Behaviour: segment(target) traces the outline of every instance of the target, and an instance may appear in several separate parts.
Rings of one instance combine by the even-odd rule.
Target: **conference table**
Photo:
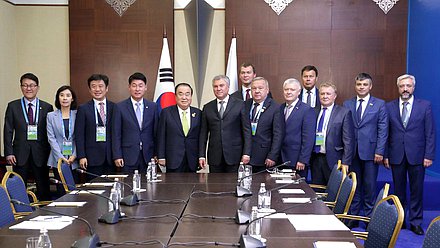
[[[250,211],[252,206],[257,205],[257,196],[261,182],[266,182],[266,189],[272,189],[281,185],[276,183],[269,173],[265,173],[253,176],[251,189],[254,195],[249,198],[245,197],[238,197],[234,195],[237,183],[237,176],[234,172],[227,174],[166,173],[159,176],[159,182],[147,183],[145,177],[142,177],[142,189],[146,189],[139,194],[140,202],[134,206],[121,206],[121,210],[125,215],[117,224],[107,224],[98,222],[99,216],[108,211],[108,201],[102,197],[89,194],[66,194],[56,201],[83,201],[88,202],[82,207],[45,207],[45,209],[56,211],[67,215],[78,216],[88,220],[101,241],[106,245],[117,244],[117,247],[129,247],[137,244],[141,247],[184,247],[178,243],[198,242],[206,244],[206,247],[216,246],[214,242],[219,242],[224,245],[238,245],[240,237],[246,230],[246,225],[235,224],[234,218],[237,210],[242,204],[242,210]],[[287,218],[263,218],[262,223],[262,236],[267,240],[266,247],[314,247],[314,241],[330,241],[353,242],[356,247],[362,247],[349,230],[339,231],[297,231]],[[299,214],[332,215],[331,211],[323,202],[318,200],[302,204],[285,204],[282,200],[283,196],[276,191],[272,191],[272,208],[278,210],[288,209],[285,214]],[[89,230],[86,224],[78,220],[74,220],[72,224],[60,230],[48,231],[53,247],[69,247],[75,241],[89,234]],[[2,227],[0,231],[0,247],[25,247],[26,238],[39,235],[39,230],[11,230],[7,227]],[[316,197],[315,193],[305,181],[300,183],[288,185],[289,189],[302,189],[305,193],[302,197]],[[41,215],[52,215],[38,208],[34,213],[19,220],[14,224]],[[123,180],[131,185],[131,175]],[[107,191],[103,194],[109,196],[109,187],[101,187]],[[130,189],[125,186],[125,194],[130,194]],[[99,189],[95,187],[88,187],[84,189]],[[105,180],[97,177],[96,182]]]

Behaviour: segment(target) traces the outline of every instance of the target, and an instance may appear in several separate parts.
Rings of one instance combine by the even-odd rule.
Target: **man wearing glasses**
[[[46,123],[46,119],[47,113],[53,111],[53,106],[37,98],[39,88],[39,80],[33,73],[27,73],[20,77],[20,84],[23,97],[8,103],[5,116],[4,133],[4,152],[8,164],[13,166],[13,170],[19,174],[26,183],[30,172],[32,173],[36,183],[37,190],[37,194],[40,200],[50,200],[49,179],[49,173],[47,164],[50,148],[47,138]]]

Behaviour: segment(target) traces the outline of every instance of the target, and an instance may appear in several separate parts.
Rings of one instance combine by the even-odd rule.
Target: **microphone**
[[[242,202],[239,208],[236,213],[235,220],[236,224],[245,224],[250,221],[251,214],[248,212],[241,210],[244,203],[253,197],[250,197],[248,198]],[[297,184],[303,181],[305,181],[305,179],[306,178],[302,177],[301,178],[294,180],[290,183],[282,185],[278,187],[268,190],[270,192],[278,190],[286,187],[293,184]]]
[[[266,170],[262,170],[262,171],[257,172],[250,175],[245,176],[240,179],[236,187],[235,195],[238,197],[249,196],[251,196],[252,195],[252,191],[241,186],[242,181],[247,178],[252,176],[255,175],[262,174],[260,173],[266,172]],[[288,166],[291,162],[292,161],[287,161],[283,163],[270,168],[268,169],[275,169],[284,166]]]
[[[249,226],[256,221],[277,213],[281,213],[295,208],[299,206],[301,206],[301,204],[296,204],[292,206],[290,206],[281,210],[266,214],[251,221],[247,224],[244,234],[240,235],[240,238],[239,243],[241,248],[265,248],[266,244],[259,239],[258,239],[247,234],[248,232]],[[322,199],[322,195],[319,195],[315,197],[310,199],[309,203]]]
[[[84,191],[96,196],[101,197],[112,203],[113,207],[113,211],[108,212],[102,215],[98,218],[98,221],[103,223],[110,224],[114,224],[118,222],[119,222],[120,213],[120,209],[116,209],[116,205],[115,204],[109,197],[99,194],[89,191],[88,190],[79,188],[78,191]],[[70,185],[63,182],[59,180],[52,178],[50,178],[50,182],[54,183],[55,184],[60,184],[65,185],[69,187],[75,187],[74,185]]]
[[[91,248],[100,247],[100,240],[98,235],[96,234],[91,225],[87,220],[83,218],[78,216],[74,216],[43,208],[39,208],[41,211],[59,215],[67,216],[81,221],[85,223],[88,227],[90,235],[82,238],[74,242],[71,247],[74,248]],[[35,207],[28,204],[15,199],[11,199],[10,202],[14,204],[19,205],[31,207]]]
[[[129,206],[133,206],[137,204],[138,202],[138,198],[136,194],[131,194],[121,199],[120,204],[122,205]],[[116,182],[106,177],[101,177],[100,175],[92,173],[82,169],[78,168],[75,169],[75,170],[83,174],[91,175],[92,176],[99,177],[107,181],[112,182]],[[120,181],[118,182],[126,186],[134,193],[133,190],[132,186],[127,183]]]

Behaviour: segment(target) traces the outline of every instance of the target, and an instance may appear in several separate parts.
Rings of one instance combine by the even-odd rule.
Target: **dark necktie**
[[[220,118],[223,118],[224,110],[225,112],[224,105],[225,101],[220,101],[219,100],[220,106],[219,112]]]
[[[27,115],[28,117],[29,125],[34,125],[34,115],[32,107],[33,105],[32,103],[28,103],[28,108]]]
[[[291,109],[293,106],[291,103],[289,106],[288,104],[285,108],[285,120],[286,122],[289,117],[291,113]]]
[[[359,105],[356,112],[357,122],[359,123],[361,122],[362,114],[362,104],[364,100],[363,99],[359,99]]]
[[[250,98],[250,89],[247,89],[246,92],[245,100],[251,99]]]
[[[325,117],[326,109],[328,108],[322,108],[322,114],[319,120],[318,124],[317,133],[324,131],[323,130],[323,126]],[[319,145],[315,145],[315,152],[318,153],[319,153],[320,149],[320,146]]]
[[[307,92],[307,100],[306,101],[307,105],[311,106],[311,92],[309,89]]]
[[[402,114],[401,119],[402,117],[402,121],[404,128],[406,128],[409,117],[408,119],[408,110],[407,108],[408,102],[404,102],[402,103],[403,105]]]
[[[259,103],[254,103],[254,107],[252,111],[252,121],[255,122],[256,122],[256,119],[257,109],[259,105]]]

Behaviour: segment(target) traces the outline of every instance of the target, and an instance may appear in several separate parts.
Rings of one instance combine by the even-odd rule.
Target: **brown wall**
[[[71,85],[77,92],[80,104],[90,99],[87,84],[87,78],[94,73],[100,73],[108,75],[110,79],[110,83],[108,96],[110,100],[119,101],[128,97],[128,76],[137,71],[146,74],[149,81],[146,97],[151,100],[153,96],[162,46],[162,40],[163,26],[166,25],[171,56],[173,55],[173,0],[137,0],[121,17],[103,0],[75,0],[69,2],[70,60]]]
[[[300,79],[300,71],[304,65],[311,64],[316,66],[319,71],[319,82],[331,80],[338,86],[338,103],[354,95],[354,78],[360,72],[368,72],[373,78],[373,95],[388,100],[397,97],[397,92],[395,84],[397,77],[406,72],[407,1],[400,1],[385,15],[382,11],[373,1],[365,0],[295,0],[278,16],[264,1],[248,0],[226,0],[226,51],[229,51],[229,43],[233,27],[236,27],[238,63],[249,62],[255,64],[257,75],[266,77],[269,81],[272,94],[278,102],[282,101],[282,82],[289,77]]]

